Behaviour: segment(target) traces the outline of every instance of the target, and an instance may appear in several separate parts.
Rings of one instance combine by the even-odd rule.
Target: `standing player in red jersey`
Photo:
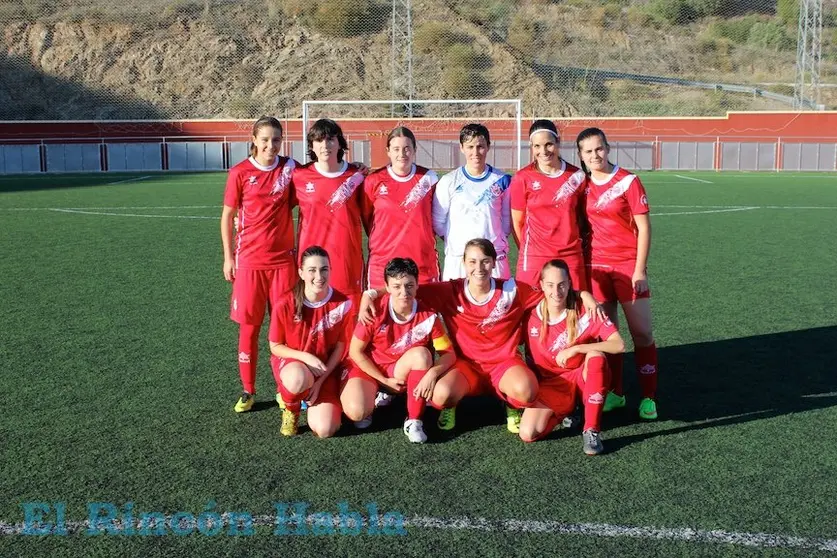
[[[610,320],[585,311],[573,286],[568,263],[556,258],[546,263],[540,273],[540,286],[544,297],[535,309],[527,313],[525,342],[527,353],[539,378],[540,389],[536,403],[525,410],[521,421],[520,436],[523,441],[532,442],[547,436],[561,420],[573,411],[577,394],[581,396],[584,409],[583,450],[587,455],[597,455],[603,451],[600,422],[609,380],[609,372],[604,354],[621,354],[624,350],[624,344],[616,328]]]
[[[390,164],[370,174],[364,182],[364,208],[369,236],[368,245],[369,255],[367,279],[368,286],[375,289],[385,287],[384,269],[388,262],[395,257],[409,255],[417,263],[419,272],[418,281],[422,284],[438,281],[440,273],[431,213],[433,196],[438,178],[435,172],[415,164],[416,138],[407,127],[396,127],[387,136],[387,148]]]
[[[507,427],[510,432],[519,433],[520,410],[532,404],[538,393],[537,378],[527,366],[518,351],[522,330],[522,320],[525,310],[534,307],[541,298],[541,293],[530,285],[512,279],[506,280],[492,278],[497,254],[492,243],[487,239],[479,238],[466,242],[464,260],[466,279],[456,279],[422,286],[417,295],[418,300],[442,314],[454,341],[457,359],[452,369],[437,382],[433,390],[431,402],[441,410],[438,427],[443,430],[451,430],[455,425],[455,407],[464,396],[493,393],[507,403]],[[368,323],[367,308],[374,313],[374,307],[369,299],[379,293],[367,290],[360,311],[361,321]],[[598,305],[588,293],[581,293],[594,310]]]
[[[379,385],[394,392],[402,392],[406,386],[408,416],[404,424],[404,432],[410,442],[421,443],[426,441],[422,418],[427,399],[431,397],[436,382],[450,367],[456,359],[441,317],[414,298],[418,287],[419,268],[412,259],[394,258],[387,265],[384,272],[387,294],[375,301],[376,318],[372,324],[358,323],[350,343],[349,356],[354,366],[350,368],[341,396],[344,411],[349,418],[357,421],[370,417],[375,405],[375,394]],[[440,356],[434,365],[433,348]]]
[[[250,157],[230,169],[227,181],[221,218],[221,236],[224,255],[223,271],[225,279],[233,283],[230,318],[240,325],[238,350],[239,372],[244,391],[233,409],[237,412],[245,412],[252,408],[254,401],[259,332],[265,313],[281,296],[292,288],[295,274],[294,239],[291,209],[294,203],[290,182],[295,166],[295,160],[279,156],[283,132],[280,122],[273,117],[261,117],[253,126]],[[238,232],[234,234],[234,219],[238,213]]]
[[[281,298],[272,311],[269,333],[273,372],[285,407],[283,411],[281,433],[290,437],[297,433],[302,400],[307,400],[309,404],[307,415],[309,428],[320,438],[330,437],[340,428],[342,415],[339,398],[340,375],[334,371],[346,354],[346,344],[352,323],[352,301],[329,285],[330,265],[327,252],[319,246],[309,246],[300,257],[299,279],[292,291]]]
[[[588,174],[586,194],[586,213],[590,228],[590,278],[594,296],[603,302],[609,317],[616,324],[618,301],[622,306],[635,347],[634,358],[642,396],[639,407],[639,418],[646,420],[657,419],[656,392],[658,375],[657,364],[657,350],[653,336],[647,266],[651,240],[651,229],[646,192],[638,177],[608,162],[609,145],[603,131],[597,128],[587,128],[577,136],[577,146],[584,169]],[[604,408],[605,412],[626,405],[622,384],[622,355],[609,356],[613,380]]]
[[[363,262],[361,224],[361,201],[363,189],[364,173],[358,168],[345,162],[344,157],[348,144],[339,125],[332,120],[320,119],[315,122],[307,134],[308,157],[314,162],[296,168],[293,174],[294,192],[299,205],[298,245],[300,252],[313,245],[321,246],[332,255],[331,284],[338,290],[350,297],[359,297],[362,290]]]
[[[540,271],[544,263],[555,258],[561,258],[569,265],[573,284],[580,290],[589,290],[580,233],[584,220],[584,181],[586,177],[583,171],[563,160],[559,155],[560,137],[555,124],[548,120],[536,120],[528,130],[534,161],[516,173],[511,180],[511,212],[514,236],[519,248],[516,273],[517,279],[534,285],[538,283]]]

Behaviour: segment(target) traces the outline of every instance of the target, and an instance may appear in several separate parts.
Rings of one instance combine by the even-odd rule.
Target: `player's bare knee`
[[[520,428],[519,436],[522,441],[526,443],[531,443],[536,441],[540,435],[540,432],[532,425],[528,425],[522,424]]]
[[[290,370],[286,374],[284,370],[280,378],[283,386],[291,393],[298,394],[303,392],[306,388],[306,375],[300,370]]]
[[[442,408],[446,408],[454,406],[457,402],[454,394],[449,385],[437,383],[432,393],[431,400],[435,405]]]
[[[310,425],[313,433],[319,438],[328,438],[334,436],[339,429],[341,423],[337,422],[328,422],[324,424],[318,424]]]
[[[631,333],[635,347],[646,347],[650,346],[654,344],[654,339],[651,331],[640,331]]]
[[[527,383],[515,385],[508,395],[518,401],[529,404],[534,402],[537,397],[538,391],[537,387]]]
[[[425,347],[414,347],[408,351],[407,355],[409,355],[412,370],[427,370],[432,366],[433,358],[429,350]]]
[[[343,412],[351,421],[360,421],[367,417],[372,411],[371,409],[367,409],[363,403],[359,401],[345,401],[347,402],[342,402]]]

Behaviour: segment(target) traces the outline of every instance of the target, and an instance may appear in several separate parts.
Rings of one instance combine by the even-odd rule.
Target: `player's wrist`
[[[378,296],[378,291],[375,289],[367,289],[363,294],[368,297],[372,300],[375,300]]]

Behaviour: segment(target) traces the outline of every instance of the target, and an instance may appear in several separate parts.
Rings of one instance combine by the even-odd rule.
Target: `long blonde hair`
[[[567,316],[566,316],[568,340],[568,346],[572,344],[577,338],[577,332],[578,316],[580,308],[580,298],[577,292],[573,289],[572,280],[568,264],[563,259],[553,259],[544,264],[541,270],[539,280],[543,282],[543,277],[546,270],[550,268],[555,268],[563,270],[566,275],[568,283],[568,287],[566,305]],[[544,296],[539,306],[542,319],[539,341],[543,344],[546,340],[546,336],[549,318],[548,307],[546,296]]]

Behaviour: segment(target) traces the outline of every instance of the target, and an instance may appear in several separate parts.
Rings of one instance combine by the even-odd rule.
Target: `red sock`
[[[582,398],[584,409],[584,431],[591,429],[600,431],[600,425],[603,406],[607,390],[609,372],[606,358],[594,357],[587,360],[587,378],[582,387]]]
[[[255,384],[256,370],[258,358],[258,341],[261,324],[240,324],[238,352],[239,370],[240,377],[244,391],[254,395],[255,392]]]
[[[279,392],[288,410],[295,413],[299,413],[301,410],[301,403],[304,398],[305,392],[301,393],[294,393],[290,391],[280,382],[278,384]]]
[[[658,370],[657,349],[655,344],[645,347],[635,347],[635,364],[642,396],[644,398],[655,398],[658,378]]]
[[[407,403],[408,419],[420,419],[425,409],[426,401],[424,398],[418,398],[413,395],[414,390],[428,370],[412,370],[408,373],[406,386],[407,390]]]
[[[606,356],[611,378],[610,383],[610,391],[613,391],[617,395],[621,396],[624,394],[623,385],[623,364],[624,356],[621,354],[607,354]]]

